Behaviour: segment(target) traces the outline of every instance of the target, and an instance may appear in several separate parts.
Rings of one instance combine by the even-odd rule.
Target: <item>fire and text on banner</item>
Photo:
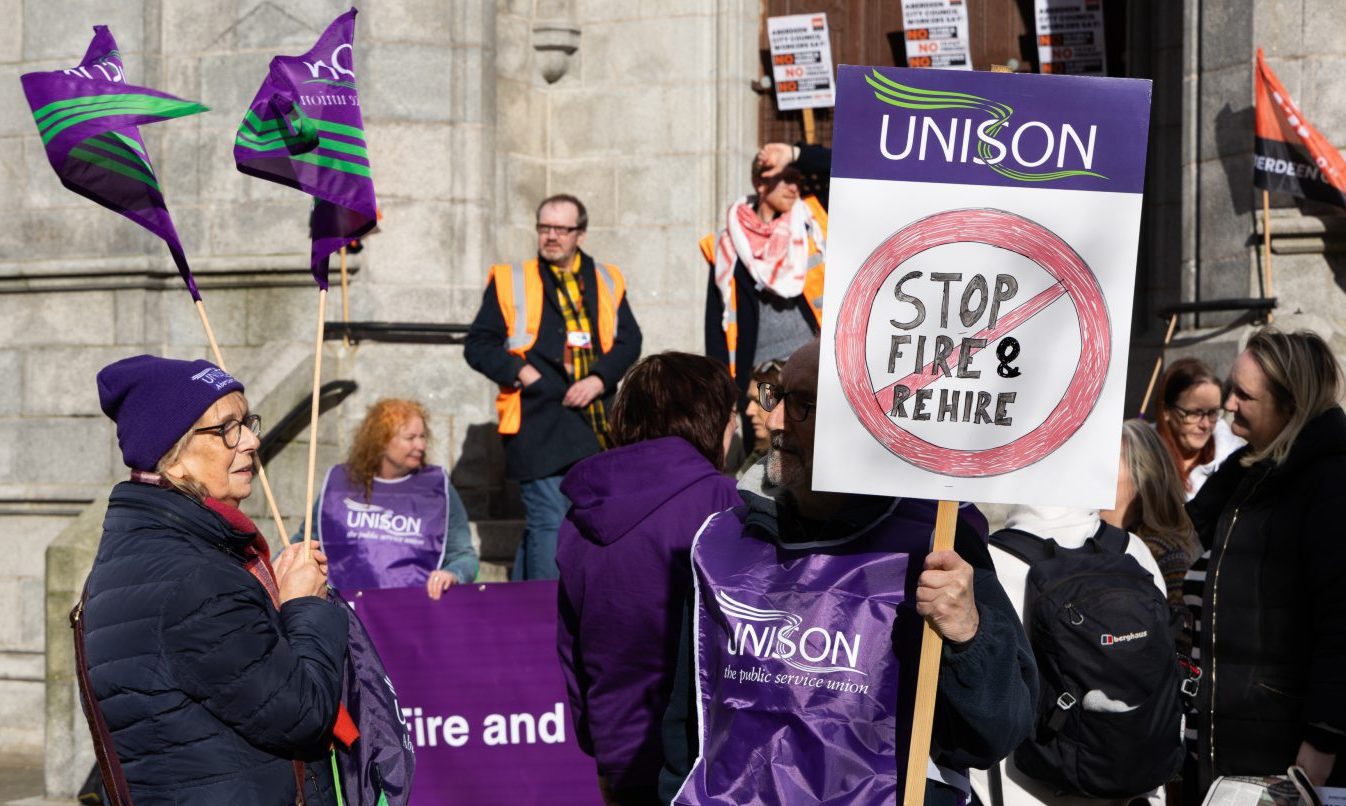
[[[1146,150],[1150,83],[1138,80],[841,66],[833,153],[829,242],[814,472],[815,489],[983,502],[1105,507],[1114,499]]]
[[[904,30],[907,66],[915,68],[957,69],[972,70],[969,40],[968,11],[963,0],[902,0],[901,4]]]
[[[556,648],[556,582],[536,582],[453,586],[437,601],[430,601],[421,587],[345,592],[375,644],[391,680],[416,753],[416,769],[410,803],[414,806],[432,806],[448,802],[600,806],[594,762],[578,749]]]
[[[833,106],[835,97],[829,30],[825,13],[817,13],[774,17],[768,18],[767,23],[773,70],[773,79],[778,109],[782,111]]]
[[[1254,181],[1256,187],[1346,207],[1346,159],[1305,119],[1278,78],[1266,63],[1263,52],[1259,47],[1256,55],[1255,76],[1255,136]]]
[[[1104,29],[1103,0],[1035,0],[1035,20],[1040,72],[1046,74],[1091,75],[1106,76],[1107,68]]]

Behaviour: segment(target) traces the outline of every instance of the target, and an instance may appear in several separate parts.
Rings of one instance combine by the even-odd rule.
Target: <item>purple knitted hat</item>
[[[139,355],[112,363],[97,373],[97,384],[102,411],[116,423],[118,439],[125,465],[136,470],[153,471],[160,460],[216,400],[234,391],[242,392],[245,386],[225,371],[203,359],[191,361],[168,359],[150,355]]]

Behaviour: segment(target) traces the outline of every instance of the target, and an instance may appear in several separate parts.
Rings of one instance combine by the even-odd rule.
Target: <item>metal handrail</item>
[[[306,396],[261,436],[257,453],[263,464],[269,463],[284,447],[307,428],[311,419],[311,398]],[[323,413],[337,406],[347,397],[359,388],[357,382],[350,380],[335,380],[322,385],[319,390],[319,414]]]
[[[401,343],[440,344],[462,344],[470,328],[464,324],[411,323],[356,321],[346,322],[330,321],[325,324],[324,340],[348,339],[352,343],[363,341],[375,341]]]

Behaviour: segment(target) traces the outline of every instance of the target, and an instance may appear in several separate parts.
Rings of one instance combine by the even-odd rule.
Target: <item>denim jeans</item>
[[[556,562],[557,533],[571,503],[560,490],[563,474],[520,482],[521,496],[525,510],[525,529],[517,551],[511,577],[512,581],[558,578],[559,574]]]

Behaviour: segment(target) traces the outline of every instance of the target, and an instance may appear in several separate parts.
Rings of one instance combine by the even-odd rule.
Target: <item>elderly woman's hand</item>
[[[294,599],[309,596],[325,596],[327,581],[327,558],[314,544],[310,556],[306,558],[302,544],[294,544],[282,553],[275,564],[275,570],[281,603]]]

